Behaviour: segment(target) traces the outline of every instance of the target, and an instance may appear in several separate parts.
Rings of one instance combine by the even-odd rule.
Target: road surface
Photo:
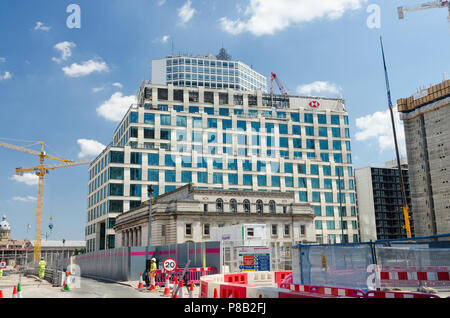
[[[20,277],[22,293],[22,298],[169,298],[162,295],[165,288],[160,288],[157,292],[139,291],[137,285],[133,287],[125,284],[114,283],[81,277],[79,287],[73,286],[69,292],[62,291],[62,287],[53,287],[50,283],[30,277]],[[0,288],[3,292],[3,298],[12,298],[13,287],[19,282],[19,275],[15,274],[0,279]],[[198,285],[195,289],[194,296],[198,299]],[[184,295],[187,299],[188,296],[186,288],[184,288]]]

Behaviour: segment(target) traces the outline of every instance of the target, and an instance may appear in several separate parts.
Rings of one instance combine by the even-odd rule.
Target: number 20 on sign
[[[165,259],[163,263],[163,267],[166,272],[171,272],[177,269],[177,264],[175,260],[170,258],[167,259]]]

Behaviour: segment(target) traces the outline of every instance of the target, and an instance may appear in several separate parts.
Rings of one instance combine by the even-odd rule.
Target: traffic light
[[[153,187],[152,185],[149,185],[147,189],[149,199],[150,197],[151,199],[153,192],[154,192]]]

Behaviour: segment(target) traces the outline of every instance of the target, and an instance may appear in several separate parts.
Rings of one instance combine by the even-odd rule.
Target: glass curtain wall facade
[[[244,63],[238,61],[220,60],[212,56],[195,57],[183,56],[169,56],[160,60],[154,60],[152,63],[152,84],[171,84],[175,86],[196,87],[201,87],[217,89],[225,89],[229,88],[238,90],[251,91],[260,89],[264,92],[267,92],[267,78],[261,74],[255,71],[249,66]]]
[[[147,185],[153,185],[155,196],[163,194],[191,182],[202,188],[257,191],[294,192],[296,203],[309,203],[314,207],[316,239],[318,243],[354,242],[358,240],[354,179],[348,117],[343,101],[339,99],[275,96],[282,101],[280,108],[271,107],[272,96],[258,92],[244,92],[236,90],[208,90],[204,88],[192,88],[147,84],[142,84],[138,94],[138,105],[131,106],[116,130],[112,142],[90,167],[86,235],[88,251],[99,250],[100,240],[105,241],[107,249],[115,233],[110,225],[119,214],[137,207],[147,199]],[[105,238],[98,237],[102,222],[106,224]],[[337,182],[339,173],[342,183]]]

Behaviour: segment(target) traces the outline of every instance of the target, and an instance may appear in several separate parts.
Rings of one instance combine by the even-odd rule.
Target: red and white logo
[[[320,105],[321,104],[317,101],[311,101],[309,104],[310,107],[314,108],[318,108]]]

